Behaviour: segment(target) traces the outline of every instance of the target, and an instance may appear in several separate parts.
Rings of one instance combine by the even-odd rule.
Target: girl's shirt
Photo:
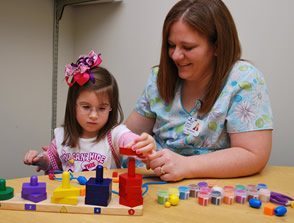
[[[236,133],[259,130],[273,129],[272,113],[268,91],[262,73],[249,63],[244,61],[238,61],[230,72],[219,97],[208,114],[204,115],[197,114],[201,104],[201,100],[195,100],[195,106],[190,112],[185,110],[181,102],[181,82],[179,82],[176,91],[174,101],[168,104],[163,101],[160,96],[157,87],[157,78],[158,68],[153,68],[146,86],[136,105],[136,111],[145,117],[156,119],[153,129],[154,137],[156,141],[158,149],[167,148],[182,155],[189,155],[202,154],[230,147],[230,142],[229,133]]]
[[[64,137],[64,129],[61,127],[54,129],[54,135],[55,137],[51,144],[47,149],[47,153],[50,161],[50,169],[54,170],[62,168],[63,171],[70,171],[75,172],[95,170],[97,164],[102,165],[107,168],[119,168],[122,166],[117,166],[115,159],[116,155],[121,163],[121,158],[119,155],[119,148],[124,146],[135,139],[137,135],[133,133],[124,125],[118,125],[110,131],[106,137],[98,142],[94,142],[96,138],[79,138],[79,147],[72,148],[68,146],[63,146],[62,144]],[[111,148],[113,148],[113,153]]]

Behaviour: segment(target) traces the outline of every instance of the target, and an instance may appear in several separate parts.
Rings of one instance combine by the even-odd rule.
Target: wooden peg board
[[[106,207],[101,206],[85,205],[84,202],[85,197],[78,197],[78,205],[56,204],[50,202],[50,194],[47,199],[38,203],[36,203],[23,199],[20,194],[16,194],[12,199],[6,200],[0,200],[0,209],[5,210],[33,211],[44,212],[67,213],[90,214],[94,214],[117,215],[143,215],[143,205],[139,206],[133,208],[125,206],[119,204],[119,196],[115,194],[112,194],[112,198],[109,205]]]

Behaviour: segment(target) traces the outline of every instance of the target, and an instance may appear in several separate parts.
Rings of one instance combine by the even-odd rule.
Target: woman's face
[[[169,54],[170,57],[174,62],[178,69],[178,74],[181,79],[188,81],[200,81],[204,79],[210,78],[213,72],[215,57],[215,47],[209,43],[208,39],[190,26],[180,20],[176,22],[171,26],[168,38]]]

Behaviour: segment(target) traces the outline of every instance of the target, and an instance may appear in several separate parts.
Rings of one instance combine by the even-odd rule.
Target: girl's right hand
[[[126,146],[127,147],[131,147],[138,155],[139,156],[143,156],[147,158],[149,156],[147,155],[153,154],[154,151],[156,151],[156,143],[153,137],[150,135],[144,132],[131,143]]]
[[[40,170],[44,170],[45,172],[48,168],[49,164],[49,159],[46,153],[47,152],[39,152],[35,150],[29,150],[25,155],[24,160],[24,164],[29,165],[33,165],[37,166],[36,171],[39,172]]]

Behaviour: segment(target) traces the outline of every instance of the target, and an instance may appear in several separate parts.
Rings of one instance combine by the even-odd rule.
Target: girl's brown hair
[[[206,36],[209,41],[216,49],[215,69],[211,79],[207,87],[205,96],[203,100],[203,104],[199,111],[201,113],[205,114],[209,112],[219,95],[230,70],[236,61],[240,60],[241,54],[241,48],[236,27],[233,19],[228,9],[221,0],[181,0],[173,6],[167,15],[164,22],[162,34],[162,45],[157,84],[160,96],[168,103],[172,101],[174,98],[177,83],[179,79],[176,65],[169,56],[168,50],[169,48],[168,42],[170,27],[177,21],[181,20],[197,31]]]
[[[67,98],[65,114],[64,123],[64,140],[61,145],[66,145],[72,147],[76,147],[78,144],[78,140],[81,135],[83,130],[77,121],[76,116],[76,103],[79,96],[81,92],[86,91],[95,91],[97,95],[100,94],[105,94],[108,96],[110,104],[112,110],[110,111],[108,120],[104,127],[98,132],[96,141],[98,141],[105,137],[108,131],[118,124],[122,123],[123,119],[123,112],[119,100],[119,95],[118,86],[116,81],[112,74],[103,67],[97,67],[90,70],[95,80],[94,83],[90,80],[85,84],[81,86],[76,83],[73,84],[73,86],[69,87]]]

